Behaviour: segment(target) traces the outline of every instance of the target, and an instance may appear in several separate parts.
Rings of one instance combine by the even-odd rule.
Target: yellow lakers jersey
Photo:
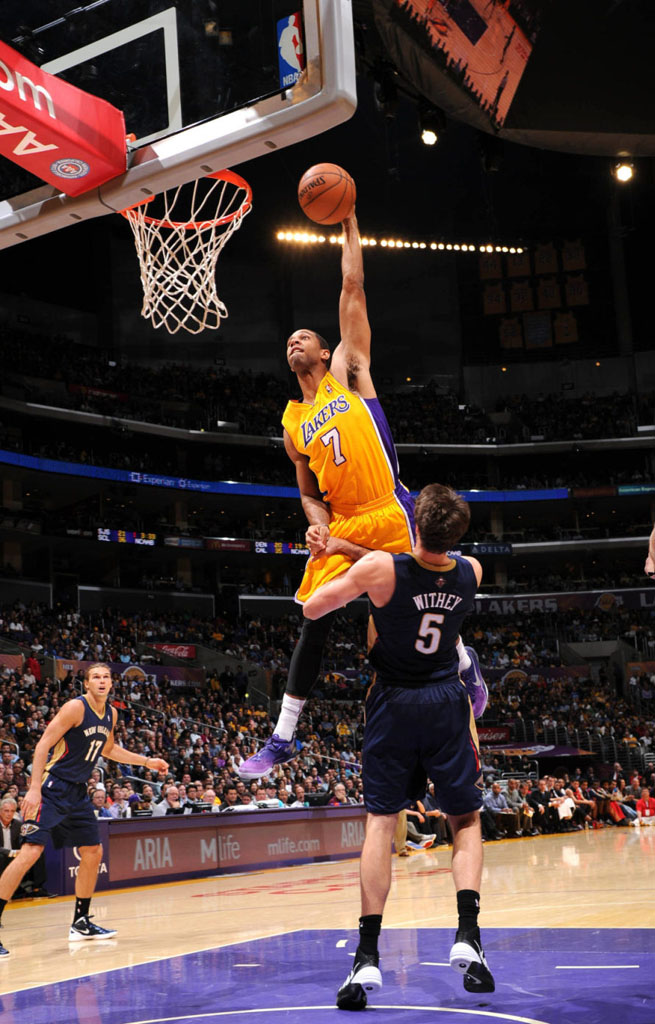
[[[398,477],[398,461],[390,429],[378,399],[364,399],[341,384],[327,371],[320,384],[313,404],[297,401],[289,401],[281,421],[298,452],[308,456],[310,466],[326,499],[335,511],[341,509],[345,512],[392,494],[399,487],[405,490]]]

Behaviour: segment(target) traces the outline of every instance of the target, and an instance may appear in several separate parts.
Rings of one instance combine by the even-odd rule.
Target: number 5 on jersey
[[[444,614],[430,613],[425,613],[422,617],[418,632],[418,636],[415,642],[415,648],[418,652],[427,655],[435,654],[439,646],[441,638],[441,630],[437,627],[443,624],[444,618]]]

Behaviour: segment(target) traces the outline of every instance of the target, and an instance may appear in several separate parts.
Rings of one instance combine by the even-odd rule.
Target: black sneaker
[[[105,929],[92,923],[90,915],[79,917],[72,925],[69,932],[69,941],[80,941],[90,939],[107,939],[112,937],[116,934],[116,930]]]
[[[10,951],[8,950],[0,943],[0,960],[5,959],[7,959],[10,955]]]
[[[379,953],[370,955],[358,953],[353,968],[344,983],[338,991],[336,1004],[339,1009],[350,1010],[362,1010],[366,1008],[367,1002],[366,992],[373,992],[382,987],[382,977],[379,968]]]
[[[479,941],[475,938],[458,936],[450,951],[449,959],[451,968],[464,976],[463,984],[466,991],[479,993],[495,991],[495,983],[486,961],[485,956]]]

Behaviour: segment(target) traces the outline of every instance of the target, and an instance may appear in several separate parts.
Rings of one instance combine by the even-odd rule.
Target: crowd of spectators
[[[255,664],[270,671],[274,689],[281,689],[300,625],[298,619],[205,619],[177,614],[140,616],[110,610],[90,614],[18,603],[0,609],[0,639],[18,641],[26,658],[21,669],[6,665],[0,669],[0,796],[20,800],[28,786],[32,753],[48,722],[67,700],[81,693],[81,673],[72,668],[63,679],[50,675],[51,657],[118,662],[126,666],[141,659],[144,646],[160,641],[202,644],[238,659],[235,670],[206,671],[202,688],[186,690],[146,672],[145,678],[115,672],[111,699],[118,712],[117,741],[127,749],[166,760],[170,767],[166,776],[102,760],[87,785],[97,816],[117,818],[353,804],[362,804],[361,751],[364,726],[363,695],[371,675],[363,644],[363,624],[341,616],[333,629],[320,682],[304,710],[296,736],[296,756],[263,779],[244,784],[236,769],[271,735],[274,720],[267,705],[247,702],[248,670]],[[649,610],[633,611],[617,606],[604,611],[572,609],[564,613],[482,614],[471,620],[466,636],[478,651],[488,679],[489,705],[481,725],[515,727],[531,721],[536,742],[546,742],[558,731],[569,743],[594,746],[596,739],[610,739],[625,752],[651,752],[655,735],[655,676],[637,675],[625,686],[603,669],[595,675],[565,670],[560,661],[558,642],[568,636],[583,639],[618,637],[635,646],[646,640],[655,650],[655,621]],[[570,774],[536,779],[535,764],[525,755],[485,753],[483,759],[484,795],[483,830],[486,841],[638,822],[643,786],[654,786],[647,768],[600,767],[593,761],[572,762]],[[425,842],[450,842],[448,825],[429,786],[410,820]],[[517,777],[506,779],[509,766]]]
[[[8,374],[7,381],[23,391],[26,399],[111,415],[194,429],[215,429],[217,421],[233,424],[243,434],[280,437],[280,413],[294,390],[287,379],[212,366],[197,367],[170,363],[155,367],[111,359],[101,350],[78,344],[63,336],[49,338],[5,326],[0,334],[0,357],[6,366],[29,367],[29,376],[23,369]],[[589,392],[573,398],[550,394],[509,396],[498,401],[494,410],[485,410],[472,403],[467,404],[435,384],[380,394],[397,443],[487,443],[604,437],[635,436],[639,417],[653,423],[653,395],[611,394],[601,398]],[[53,400],[48,381],[60,385]]]
[[[48,657],[130,663],[142,657],[144,648],[158,642],[201,645],[242,661],[249,661],[271,673],[274,697],[283,686],[289,661],[299,635],[301,620],[296,614],[267,619],[246,614],[234,618],[224,615],[211,619],[181,613],[127,614],[111,608],[90,612],[19,602],[0,608],[0,638],[17,642],[37,659]],[[525,612],[512,607],[506,614],[496,610],[476,613],[467,627],[483,664],[491,668],[521,668],[528,670],[542,666],[561,666],[560,643],[583,641],[621,640],[647,659],[655,657],[655,612],[652,608],[629,609],[617,600],[598,600],[594,608]],[[344,614],[338,616],[331,632],[324,661],[329,696],[354,684],[366,688],[371,678],[363,647],[361,621]]]
[[[48,657],[79,661],[102,660],[127,666],[144,661],[144,644],[151,659],[153,642],[207,646],[233,659],[234,670],[207,671],[205,688],[186,697],[164,680],[158,683],[152,674],[145,683],[115,676],[115,699],[125,704],[120,727],[128,743],[143,724],[141,706],[152,709],[154,729],[158,718],[192,719],[215,731],[235,732],[249,752],[265,738],[272,725],[263,707],[255,716],[245,703],[249,669],[256,666],[268,672],[274,697],[284,689],[289,662],[301,625],[296,616],[270,620],[246,616],[233,621],[179,615],[137,616],[107,610],[91,613],[17,604],[0,610],[0,638],[17,642],[28,657],[20,679],[9,668],[4,671],[1,708],[4,726],[23,750],[30,750],[49,716],[77,686],[72,671],[61,682],[42,677]],[[647,655],[655,649],[655,621],[650,610],[633,611],[617,606],[605,610],[573,610],[557,613],[476,614],[465,632],[489,672],[490,703],[484,720],[499,724],[533,721],[536,738],[553,728],[607,737],[649,748],[652,742],[655,680],[638,680],[623,693],[623,686],[603,671],[595,680],[563,669],[559,651],[561,641],[618,638]],[[363,643],[363,624],[343,615],[337,618],[327,645],[322,674],[298,733],[300,743],[311,742],[313,754],[322,758],[326,752],[352,757],[361,747],[362,718],[359,702],[372,678]],[[156,748],[162,757],[170,754],[170,728],[156,727]],[[332,718],[336,706],[347,725]],[[551,667],[561,672],[560,678],[548,678]],[[639,710],[635,710],[635,689],[639,689]]]

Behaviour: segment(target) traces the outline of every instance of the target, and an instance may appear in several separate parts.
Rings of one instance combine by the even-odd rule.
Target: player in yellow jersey
[[[412,497],[398,477],[398,461],[390,429],[377,397],[370,371],[371,331],[367,314],[361,244],[355,212],[343,222],[342,283],[339,305],[340,342],[332,355],[326,341],[312,329],[297,329],[287,341],[287,360],[298,381],[303,399],[289,402],[282,417],[285,449],[294,464],[302,505],[309,524],[305,538],[311,554],[296,598],[302,604],[323,584],[335,579],[372,548],[397,553],[411,551],[414,537]],[[239,767],[239,775],[246,780],[266,776],[274,766],[294,757],[293,736],[298,718],[316,680],[329,630],[336,612],[314,621],[306,620],[290,663],[286,691],[274,733],[264,747]],[[460,640],[458,649],[463,668],[474,668]]]

